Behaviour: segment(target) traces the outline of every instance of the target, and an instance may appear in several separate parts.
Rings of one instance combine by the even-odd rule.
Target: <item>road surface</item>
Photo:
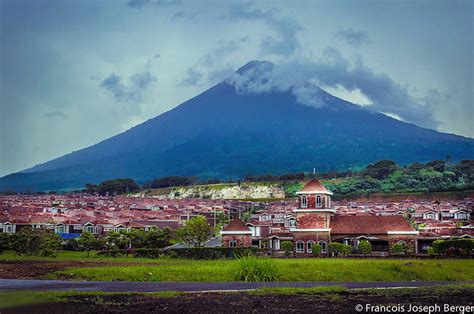
[[[227,291],[250,290],[265,287],[284,287],[307,288],[317,286],[341,286],[350,289],[381,288],[418,287],[460,284],[474,284],[474,281],[466,282],[438,281],[420,282],[312,282],[131,282],[109,281],[72,281],[50,280],[29,280],[7,279],[0,279],[0,292],[24,290],[45,290],[66,291],[70,290],[85,291],[126,292],[147,292],[170,291],[195,292],[212,291]]]

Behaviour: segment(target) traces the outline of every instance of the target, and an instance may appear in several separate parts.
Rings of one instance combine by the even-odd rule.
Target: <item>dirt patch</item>
[[[48,261],[26,260],[0,260],[0,279],[44,279],[47,275],[57,271],[60,271],[70,267],[80,267],[115,266],[140,265],[144,265],[146,263],[122,262],[94,261]],[[65,276],[62,278],[56,278],[59,279],[72,279]],[[148,263],[146,265],[155,265],[152,263]]]
[[[79,296],[71,297],[64,302],[45,304],[7,310],[2,313],[141,313],[150,312],[193,313],[209,312],[226,313],[250,313],[255,312],[284,313],[288,312],[299,313],[358,313],[355,309],[357,305],[362,304],[365,308],[365,304],[404,306],[404,312],[408,312],[409,306],[414,305],[418,306],[438,304],[442,308],[444,304],[457,305],[473,305],[474,289],[457,289],[440,292],[428,289],[404,289],[402,290],[369,290],[319,294],[302,293],[291,295],[272,294],[230,293],[214,293],[182,294],[175,297],[165,298],[159,298],[144,294],[117,294],[111,295]],[[365,309],[360,312],[365,313]]]

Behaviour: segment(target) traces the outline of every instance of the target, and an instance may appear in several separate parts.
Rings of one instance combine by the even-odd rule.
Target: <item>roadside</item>
[[[0,302],[3,306],[2,313],[126,313],[151,312],[192,313],[201,312],[215,312],[250,313],[255,312],[284,313],[288,312],[299,313],[365,313],[368,306],[394,306],[405,308],[404,312],[408,312],[408,307],[417,306],[453,306],[471,306],[474,298],[474,285],[408,289],[388,289],[348,290],[340,288],[286,289],[262,289],[255,291],[247,292],[207,293],[179,293],[175,292],[149,293],[79,293],[75,292],[61,293],[29,292],[28,296],[17,292],[13,293],[0,293]],[[369,312],[387,312],[375,309]],[[355,309],[362,308],[361,312]]]

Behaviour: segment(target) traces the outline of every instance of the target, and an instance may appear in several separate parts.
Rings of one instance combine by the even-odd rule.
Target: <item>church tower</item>
[[[295,256],[306,256],[313,255],[312,251],[312,247],[318,243],[321,247],[321,254],[327,254],[327,250],[330,239],[330,220],[335,211],[331,206],[331,197],[333,193],[327,189],[317,180],[310,180],[301,190],[297,192],[298,198],[298,208],[293,210],[296,217],[296,226],[289,231],[293,232]]]

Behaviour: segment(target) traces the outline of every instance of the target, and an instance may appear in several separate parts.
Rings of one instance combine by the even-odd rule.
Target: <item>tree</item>
[[[162,248],[168,246],[170,243],[172,232],[172,230],[168,227],[166,227],[162,229],[152,229],[147,232],[145,232],[145,236],[144,247],[147,248]]]
[[[285,256],[288,257],[290,256],[292,251],[293,251],[293,243],[290,241],[282,241],[280,247],[284,252]],[[314,246],[313,247],[314,249]]]
[[[52,233],[47,233],[43,235],[41,243],[39,247],[39,253],[41,256],[50,257],[56,257],[56,253],[61,247],[61,238],[59,235]]]
[[[38,255],[42,241],[42,237],[45,233],[45,231],[40,229],[22,228],[20,232],[13,234],[12,248],[18,256],[23,254],[31,256],[32,255]]]
[[[38,255],[54,257],[56,252],[60,247],[60,237],[53,233],[41,229],[23,228],[20,232],[14,234],[13,238],[11,242],[11,246],[17,255],[21,255],[23,254],[31,256],[32,255]]]
[[[358,246],[358,247],[361,252],[364,256],[371,253],[372,251],[372,245],[369,241],[365,240],[361,240]]]
[[[96,187],[96,192],[102,195],[106,195],[107,193],[112,194],[118,194],[131,193],[136,192],[140,190],[140,188],[136,182],[132,179],[128,178],[124,178],[120,179],[107,180],[102,182]],[[86,188],[87,191],[87,185]]]
[[[78,237],[78,241],[80,248],[87,252],[87,257],[91,256],[90,255],[90,251],[95,250],[99,248],[99,242],[97,238],[92,234],[89,232],[83,232],[79,238]]]
[[[0,232],[0,254],[4,252],[3,251],[10,249],[10,235],[2,232],[1,234]]]
[[[207,222],[207,219],[203,216],[198,216],[187,221],[185,225],[177,229],[176,234],[177,239],[193,247],[202,247],[207,240],[212,230]]]

